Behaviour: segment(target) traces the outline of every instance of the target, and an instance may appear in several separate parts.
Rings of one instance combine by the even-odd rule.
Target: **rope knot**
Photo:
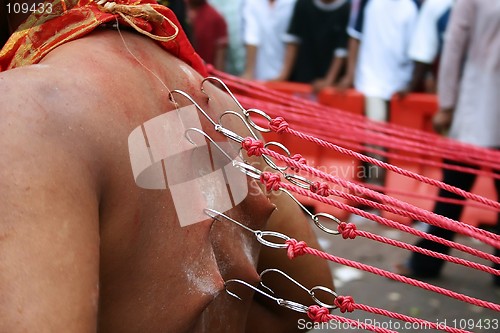
[[[157,41],[164,42],[168,42],[173,40],[179,35],[179,28],[170,19],[159,12],[150,4],[143,4],[133,5],[117,3],[113,1],[103,0],[95,1],[100,11],[114,15],[118,15],[121,19],[140,33]],[[172,35],[168,36],[155,35],[150,32],[152,29],[150,23],[154,23],[163,26],[164,20],[173,30]],[[167,27],[163,27],[164,30]]]
[[[352,297],[350,296],[337,296],[334,301],[334,305],[339,308],[342,313],[349,312],[353,312],[355,309],[355,303]]]
[[[321,182],[315,182],[311,184],[310,189],[312,192],[324,197],[326,197],[330,195],[329,190],[330,192],[329,186],[327,183]]]
[[[298,163],[306,165],[307,164],[307,160],[300,154],[294,154],[294,155],[290,157],[290,158]],[[291,169],[294,171],[299,171],[300,169],[296,167],[291,166]]]
[[[338,226],[338,230],[344,239],[352,239],[356,238],[357,234],[357,228],[355,224],[351,223],[341,222]]]
[[[307,314],[310,319],[314,322],[326,322],[330,321],[330,311],[325,307],[321,307],[317,305],[313,305],[308,308]]]
[[[263,142],[259,140],[256,140],[250,137],[248,137],[243,140],[241,144],[243,149],[247,151],[248,156],[259,156],[263,155],[261,150],[264,146]]]
[[[158,12],[149,4],[132,5],[128,4],[121,4],[111,1],[102,0],[96,3],[100,6],[102,11],[113,14],[123,14],[127,16],[145,18],[149,22],[157,22],[161,23],[165,18]]]
[[[281,183],[281,179],[280,175],[274,173],[268,172],[263,172],[260,177],[260,181],[265,185],[267,191],[271,191],[271,190],[275,191],[279,190]]]
[[[289,128],[289,124],[287,123],[283,117],[277,117],[273,119],[272,119],[269,124],[269,128],[273,131],[279,134],[283,133],[284,132]]]
[[[308,246],[307,245],[304,241],[298,241],[294,239],[290,239],[285,242],[285,243],[288,247],[287,248],[287,254],[289,258],[289,259],[293,259],[298,256],[300,256],[306,254],[305,250]]]

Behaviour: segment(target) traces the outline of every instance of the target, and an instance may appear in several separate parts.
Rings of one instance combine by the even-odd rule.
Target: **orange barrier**
[[[403,99],[395,96],[391,101],[390,123],[425,131],[432,131],[432,118],[438,108],[436,95],[428,94],[410,94]],[[430,200],[407,197],[391,193],[391,189],[426,195],[437,195],[438,189],[434,187],[389,171],[386,178],[387,194],[405,201],[422,208],[432,211],[434,206],[434,202]],[[461,220],[469,224],[476,226],[483,224],[496,224],[497,216],[494,211],[472,207],[466,207],[462,215]],[[404,163],[390,158],[387,162],[418,173],[425,176],[441,180],[442,176],[441,170],[437,168],[422,165],[415,163]],[[495,199],[495,190],[492,178],[479,177],[478,178],[471,192],[491,199]],[[411,223],[410,219],[386,212],[382,212],[382,216],[407,224]],[[415,154],[404,153],[409,156],[415,156]],[[394,151],[401,154],[401,151]]]
[[[329,106],[352,113],[362,115],[364,114],[364,96],[356,90],[352,89],[347,90],[342,92],[337,91],[335,88],[325,88],[319,93],[317,97],[319,103],[324,105]]]

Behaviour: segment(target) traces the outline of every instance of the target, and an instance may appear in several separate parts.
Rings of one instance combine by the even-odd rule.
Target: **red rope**
[[[308,247],[306,243],[302,241],[298,241],[294,239],[290,239],[286,241],[287,249],[287,254],[290,259],[306,254],[312,255],[340,264],[362,270],[414,286],[437,293],[465,302],[482,307],[497,311],[500,311],[500,305],[455,292],[417,280],[371,266],[347,259],[342,258]]]
[[[488,253],[451,241],[418,230],[405,225],[356,208],[318,195],[304,189],[284,183],[281,183],[281,187],[301,195],[307,196],[313,199],[333,206],[361,216],[379,223],[383,225],[391,227],[398,230],[403,231],[416,236],[433,241],[444,245],[470,254],[496,263],[500,263],[500,258]]]
[[[365,231],[357,230],[356,224],[343,222],[338,225],[338,230],[344,239],[353,239],[359,236],[397,247],[419,253],[434,257],[471,268],[489,273],[495,275],[500,275],[500,271],[491,267],[459,258],[426,249],[400,241],[395,240],[382,236]]]
[[[334,320],[342,323],[346,323],[350,325],[350,327],[354,327],[375,332],[380,333],[398,333],[398,332],[387,329],[381,327],[368,324],[365,324],[355,320],[336,315],[332,315],[327,308],[316,306],[310,306],[307,312],[308,317],[315,322],[328,322]]]
[[[338,226],[338,230],[344,239],[353,239],[357,236],[359,236],[404,249],[434,257],[454,263],[496,275],[500,275],[500,270],[481,264],[426,249],[403,242],[391,239],[365,231],[357,230],[356,224],[341,222]],[[300,193],[303,189],[281,182],[281,177],[277,174],[267,172],[263,172],[260,179],[265,186],[267,191],[275,190],[276,192],[280,188],[284,188],[291,191]],[[494,256],[477,250],[474,250],[487,256],[492,257],[494,262],[500,262],[500,258]],[[425,235],[429,235],[427,233],[419,232]],[[458,248],[459,243],[455,243]]]
[[[332,124],[327,118],[335,118],[335,127],[344,124],[350,126],[350,130],[359,128],[388,134],[385,140],[392,141],[402,138],[409,138],[413,140],[409,144],[423,143],[422,148],[428,151],[438,151],[440,156],[449,157],[458,160],[466,160],[474,164],[482,164],[488,161],[492,162],[491,166],[496,167],[500,162],[500,153],[450,140],[437,135],[416,130],[393,124],[379,123],[368,121],[363,116],[355,115],[309,101],[272,90],[259,84],[242,80],[220,72],[214,73],[221,77],[235,90],[253,98],[238,96],[243,101],[251,101],[253,108],[258,104],[266,103],[272,106],[271,110],[288,108],[290,116],[294,114],[305,116],[299,121],[308,126],[313,125],[317,127],[324,125],[323,129],[325,134],[331,132]],[[466,150],[468,154],[460,154]],[[300,104],[300,109],[294,105]],[[317,119],[319,121],[312,123]]]
[[[461,150],[465,149],[480,159],[487,157],[491,157],[498,163],[500,160],[500,154],[486,150],[491,154],[484,155],[484,148],[477,147],[446,139],[433,133],[428,133],[394,124],[379,123],[370,121],[366,121],[366,117],[345,112],[340,110],[315,103],[307,100],[269,89],[265,86],[254,82],[249,82],[236,77],[231,76],[221,72],[216,72],[217,75],[221,75],[232,88],[236,88],[244,93],[248,96],[257,97],[251,99],[253,107],[257,103],[264,101],[272,101],[275,106],[277,101],[283,106],[294,107],[295,113],[307,115],[307,119],[318,119],[325,120],[324,115],[342,116],[341,118],[335,119],[335,123],[344,123],[352,125],[356,127],[371,129],[383,133],[388,133],[392,137],[409,137],[414,140],[436,145],[436,140],[440,141],[439,147],[445,144],[451,145]],[[296,104],[300,104],[300,109],[295,107]],[[308,112],[313,109],[315,112]],[[330,126],[327,130],[331,130]]]
[[[255,140],[251,137],[246,139],[247,144],[241,146],[246,149],[253,144],[256,148],[252,150],[252,155],[260,155],[264,154],[275,158],[286,163],[288,165],[308,172],[313,175],[335,183],[363,194],[369,195],[377,200],[387,202],[392,205],[406,210],[417,215],[423,221],[434,225],[461,233],[477,239],[485,243],[495,247],[500,248],[500,236],[484,230],[476,228],[467,224],[447,218],[417,207],[380,193],[375,192],[366,188],[340,178],[325,173],[301,163],[299,163],[287,157],[265,148],[260,148],[261,144],[260,140]],[[303,191],[307,194],[299,193],[308,196],[307,191]],[[449,185],[442,183],[444,185],[451,188]],[[351,210],[345,207],[341,209]]]
[[[500,204],[441,182],[369,157],[350,149],[374,153],[391,159],[500,179],[500,175],[491,171],[444,163],[431,158],[445,158],[494,169],[500,165],[500,153],[453,141],[434,135],[396,125],[367,121],[364,117],[350,114],[328,107],[320,107],[315,103],[270,90],[258,84],[252,83],[218,72],[218,76],[224,77],[226,82],[230,81],[232,87],[252,98],[239,96],[240,100],[255,107],[272,109],[270,115],[287,112],[296,129],[291,129],[281,116],[271,120],[269,127],[278,134],[287,133],[329,149],[459,195],[474,202],[396,191],[403,195],[417,196],[438,201],[469,205],[499,211]],[[496,247],[500,247],[500,236],[470,226],[429,212],[366,188],[358,184],[329,175],[306,165],[306,161],[299,153],[289,158],[265,148],[262,142],[248,138],[241,144],[249,155],[267,155],[285,163],[294,171],[305,171],[315,176],[334,183],[352,191],[359,191],[376,201],[370,200],[341,191],[331,189],[327,182],[314,182],[310,187],[310,191],[282,182],[278,174],[263,172],[260,179],[268,191],[283,188],[348,211],[392,227],[498,263],[500,258],[466,246],[442,239],[336,201],[326,197],[333,195],[381,210],[416,219],[470,236]],[[349,266],[438,293],[472,304],[500,312],[499,305],[448,290],[371,266],[338,257],[308,247],[306,243],[291,239],[286,242],[289,259],[308,253],[340,264]],[[358,236],[452,262],[500,276],[500,271],[484,265],[425,249],[358,229],[355,224],[342,222],[337,227],[344,239],[353,239]],[[351,296],[337,296],[335,303],[342,313],[360,310],[412,323],[418,323],[422,327],[462,333],[466,331],[354,302]],[[312,305],[306,314],[315,322],[337,321],[376,332],[395,332],[373,325],[366,325],[354,320],[330,314],[328,309]],[[391,152],[363,145],[361,143],[387,147]],[[265,126],[263,119],[257,119],[256,123]],[[403,153],[418,154],[423,157],[408,156]],[[396,192],[391,189],[387,189],[391,194]],[[322,137],[316,139],[312,134]],[[349,149],[336,145],[341,144]]]
[[[361,304],[355,303],[351,296],[339,296],[335,298],[334,305],[343,313],[348,312],[352,312],[355,310],[361,310],[370,313],[381,315],[392,318],[412,323],[418,323],[419,328],[430,328],[455,333],[470,333],[472,332],[454,328],[448,326],[430,322],[426,320],[421,319],[386,310]],[[321,316],[321,320],[325,320],[326,311],[318,307],[314,309],[316,316]]]
[[[352,308],[356,309],[363,310],[363,311],[388,317],[412,323],[418,323],[420,328],[430,328],[443,331],[455,333],[470,333],[472,332],[460,329],[451,327],[443,324],[439,324],[413,317],[389,311],[382,309],[369,306],[361,304],[354,303]]]
[[[403,191],[372,184],[362,183],[365,187],[375,191],[388,193],[392,195],[397,195],[427,200],[437,202],[441,202],[453,204],[458,205],[463,205],[483,209],[488,209],[496,211],[493,207],[486,206],[480,203],[474,201],[448,198],[444,198],[436,195],[429,195],[421,194],[413,192]],[[355,182],[357,185],[361,185],[361,183]]]
[[[312,122],[304,118],[299,120],[295,121],[294,126],[303,131],[317,136],[326,140],[343,144],[359,151],[371,151],[374,149],[356,144],[361,138],[366,143],[370,143],[413,154],[417,154],[441,159],[445,158],[490,168],[496,168],[500,162],[500,159],[492,161],[484,159],[472,158],[470,154],[462,149],[454,147],[443,149],[439,148],[439,141],[434,140],[431,147],[429,143],[420,144],[416,141],[400,140],[395,135],[387,136],[380,136],[370,132],[366,129],[358,130],[354,124],[340,124],[337,120],[334,124],[329,118],[339,119],[331,114],[324,115],[324,119],[317,119]],[[281,114],[287,114],[287,118],[291,120],[298,118],[294,115],[295,109],[285,109],[279,105],[264,107],[262,108],[274,110],[269,114],[275,114],[281,111]],[[405,160],[411,159],[403,153],[385,153],[395,159]],[[267,125],[264,120],[259,118],[256,122],[263,126]],[[258,107],[260,103],[257,101],[252,103],[253,107]],[[470,169],[471,173],[482,173],[479,171],[471,171],[475,169]],[[432,163],[428,163],[423,160],[424,165],[432,165]],[[335,132],[332,132],[331,128],[335,128]],[[500,175],[495,175],[495,179]],[[317,109],[310,113],[318,111]]]
[[[432,185],[456,194],[468,199],[476,201],[500,210],[500,203],[494,201],[449,185],[444,183],[395,166],[347,149],[338,146],[323,140],[316,138],[312,136],[292,129],[288,127],[281,131],[284,133],[289,133],[303,139],[317,144],[324,147],[349,156],[354,157],[362,161],[370,163],[394,172],[411,178],[427,184]]]

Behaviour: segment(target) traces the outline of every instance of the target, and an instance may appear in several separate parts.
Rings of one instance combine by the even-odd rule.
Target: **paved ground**
[[[336,281],[338,295],[350,295],[359,303],[425,319],[432,322],[446,323],[450,326],[476,332],[500,332],[500,313],[479,307],[428,291],[355,269],[331,263],[331,267]],[[408,255],[407,251],[365,239],[345,240],[338,236],[331,236],[318,231],[321,244],[327,252],[346,258],[392,271],[393,264],[404,261]],[[447,262],[443,275],[440,279],[425,281],[445,288],[484,300],[500,303],[500,288],[493,285],[491,276],[485,273]],[[404,323],[387,318],[357,310],[344,316],[366,323],[374,323],[379,326],[401,332],[432,332],[433,330],[423,328],[413,329],[404,328]],[[377,224],[354,215],[351,219],[356,222],[358,228],[395,239],[413,243],[416,237]],[[332,325],[311,331],[315,333],[326,332],[366,332],[356,329],[336,326]],[[465,237],[458,237],[455,241],[489,252],[491,248]],[[451,254],[483,263],[489,264],[485,261],[454,250]],[[334,310],[334,314],[342,315],[338,310]]]

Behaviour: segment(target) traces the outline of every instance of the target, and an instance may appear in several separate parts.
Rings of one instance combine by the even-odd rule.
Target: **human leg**
[[[389,102],[381,98],[365,96],[365,113],[367,118],[373,121],[382,122],[387,122],[388,118]],[[363,162],[364,174],[365,181],[368,183],[383,186],[385,183],[386,170],[382,168],[367,162]],[[375,153],[366,153],[366,155],[385,162],[385,157]],[[366,145],[369,147],[375,149],[382,150],[386,149],[382,146],[372,145]]]
[[[408,263],[408,267],[413,275],[424,277],[438,277],[444,264],[443,260],[418,253],[413,252]],[[443,181],[448,184],[462,189],[466,191],[470,191],[476,178],[474,174],[460,172],[453,170],[449,170],[443,169]],[[436,202],[434,209],[435,213],[449,218],[455,220],[459,219],[463,210],[463,205],[443,202]],[[450,248],[444,245],[425,239],[420,239],[415,245],[426,249],[446,254],[449,253]],[[454,238],[455,232],[442,228],[430,225],[427,231],[430,234],[449,240]],[[452,199],[465,200],[462,196],[441,189],[439,192],[439,197]],[[445,161],[446,163],[466,166],[463,164],[450,161]]]

